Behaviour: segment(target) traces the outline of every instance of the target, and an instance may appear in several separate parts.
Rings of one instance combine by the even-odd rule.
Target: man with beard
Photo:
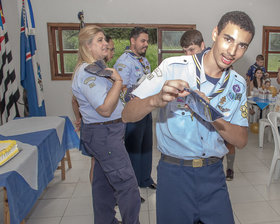
[[[148,113],[140,120],[134,123],[127,123],[125,138],[125,145],[129,155],[138,183],[139,187],[148,187],[152,189],[156,189],[156,185],[151,177],[152,163],[152,140],[153,136],[152,131],[152,114]],[[133,88],[142,77],[145,76],[151,72],[149,63],[145,56],[146,51],[148,47],[148,43],[149,39],[148,30],[142,27],[136,27],[131,30],[130,37],[130,45],[115,63],[114,67],[123,79],[123,92],[125,92],[129,89]],[[143,197],[141,202],[144,202]]]
[[[223,15],[218,24],[212,31],[213,46],[195,55],[166,58],[132,93],[136,96],[127,103],[122,113],[123,122],[135,122],[141,119],[156,108],[160,108],[158,121],[156,125],[158,148],[162,154],[157,168],[158,186],[156,196],[157,223],[164,224],[198,223],[233,224],[234,219],[224,173],[222,159],[228,152],[225,141],[241,149],[247,144],[248,136],[248,114],[246,92],[246,80],[229,67],[244,55],[255,34],[255,29],[252,20],[245,12],[233,11]],[[224,116],[213,121],[207,121],[191,111],[183,99],[191,93],[187,89],[193,90],[220,112]]]

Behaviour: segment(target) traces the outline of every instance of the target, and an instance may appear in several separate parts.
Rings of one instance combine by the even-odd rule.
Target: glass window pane
[[[280,67],[280,54],[276,54],[270,53],[268,55],[268,59],[267,68],[268,72],[277,72],[279,67]]]
[[[280,33],[274,33],[270,32],[269,35],[269,51],[280,51]]]
[[[163,60],[170,57],[177,56],[181,56],[185,54],[182,53],[163,53],[162,56],[162,60]]]
[[[185,31],[163,31],[162,34],[162,49],[167,50],[181,50],[180,41],[181,36],[182,36]]]
[[[78,57],[78,54],[74,54],[66,53],[68,54],[64,54],[64,69],[65,73],[73,73],[74,71],[74,69],[76,65]]]
[[[158,65],[158,48],[157,43],[153,44],[154,43],[149,43],[149,45],[148,49],[146,53],[146,57],[148,60],[150,64],[151,68],[151,73]]]
[[[63,46],[63,50],[77,50],[78,48],[78,37],[79,31],[77,30],[63,30],[62,32]]]
[[[56,50],[59,51],[59,41],[58,34],[58,30],[55,30],[56,46]]]
[[[61,55],[57,54],[57,63],[58,69],[58,73],[61,74],[61,67],[60,56]]]

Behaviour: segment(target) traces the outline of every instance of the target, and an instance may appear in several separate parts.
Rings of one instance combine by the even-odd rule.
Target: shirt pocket
[[[181,97],[178,97],[177,99],[169,103],[170,107],[171,114],[173,114],[173,116],[179,115],[180,116],[191,116],[191,112],[185,108],[185,99]]]

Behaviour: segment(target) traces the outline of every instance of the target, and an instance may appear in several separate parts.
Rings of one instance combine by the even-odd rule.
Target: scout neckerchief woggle
[[[140,62],[141,66],[143,67],[143,71],[145,75],[148,74],[149,74],[149,66],[145,66],[143,59],[143,58],[142,56],[138,56],[133,52],[132,51],[129,47],[128,45],[125,50],[125,52],[130,54],[131,55]]]
[[[200,80],[201,66],[202,58],[205,53],[211,49],[209,48],[206,49],[200,53],[195,55],[192,55],[194,61],[196,65],[196,81],[198,90],[200,90]],[[209,100],[213,99],[214,97],[223,92],[227,85],[229,80],[230,75],[229,68],[226,71],[225,77],[223,83],[220,88],[213,93],[209,96],[208,97]]]
[[[194,61],[196,66],[196,77],[197,89],[200,90],[200,80],[201,68],[201,64],[203,56],[206,52],[210,50],[210,48],[207,48],[200,53],[195,55],[192,55]],[[209,100],[213,99],[214,97],[223,92],[227,85],[229,80],[230,75],[230,71],[229,67],[226,71],[225,77],[223,83],[218,90],[217,90],[209,96],[208,97]],[[219,109],[223,111],[223,108],[218,105]],[[193,117],[193,112],[192,115],[191,117]]]

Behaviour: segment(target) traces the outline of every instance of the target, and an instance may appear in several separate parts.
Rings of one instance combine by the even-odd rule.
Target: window
[[[180,39],[184,31],[188,29],[195,29],[195,25],[186,25],[138,24],[93,24],[103,28],[105,32],[109,34],[113,39],[115,43],[115,55],[113,60],[108,64],[111,68],[119,56],[123,53],[125,45],[129,45],[128,37],[131,29],[136,26],[141,26],[146,28],[149,30],[150,44],[146,56],[150,63],[152,70],[164,59],[171,56],[182,55],[183,52],[180,46]],[[70,80],[77,61],[78,43],[79,23],[47,23],[48,28],[49,48],[51,72],[52,80]],[[126,33],[128,34],[126,38],[120,37],[120,33]]]
[[[159,28],[158,31],[158,39],[159,37],[158,46],[158,63],[159,63],[166,58],[174,56],[178,56],[183,54],[184,53],[180,45],[180,40],[183,33],[188,29],[184,28]]]
[[[49,50],[50,54],[50,58],[51,70],[52,80],[67,80],[71,79],[77,60],[78,44],[79,24],[60,24],[48,23]]]
[[[263,47],[262,51],[265,58],[265,66],[267,71],[270,75],[270,77],[276,77],[278,69],[280,66],[280,27],[264,26],[263,29]]]

